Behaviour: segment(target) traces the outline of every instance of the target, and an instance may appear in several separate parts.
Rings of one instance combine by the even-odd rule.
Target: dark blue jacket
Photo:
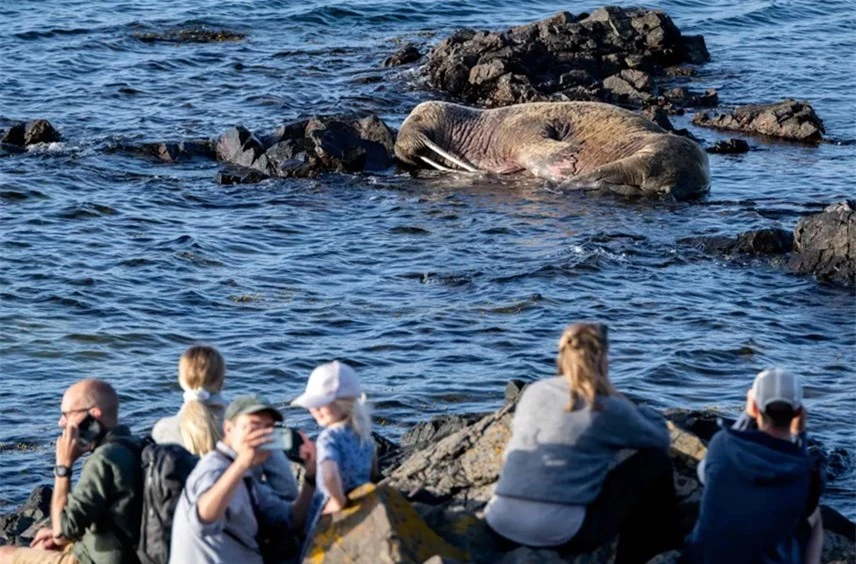
[[[805,546],[804,530],[814,463],[805,450],[804,440],[798,444],[776,438],[757,430],[723,429],[714,436],[709,445],[703,468],[704,487],[699,518],[687,542],[685,559],[694,563],[802,563]]]

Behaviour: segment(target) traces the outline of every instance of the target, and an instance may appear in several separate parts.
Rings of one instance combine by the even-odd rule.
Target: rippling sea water
[[[214,184],[215,163],[160,164],[110,151],[123,143],[215,136],[236,122],[261,132],[293,118],[329,112],[372,111],[397,127],[415,103],[432,97],[411,68],[381,69],[379,63],[404,41],[432,44],[457,27],[501,29],[568,10],[579,13],[602,3],[499,0],[332,2],[201,0],[192,3],[89,0],[22,0],[0,3],[0,125],[43,116],[60,128],[64,141],[0,160],[0,504],[20,503],[37,481],[49,481],[61,392],[70,383],[89,374],[110,380],[121,392],[124,416],[139,432],[179,407],[176,362],[184,347],[200,339],[220,346],[229,364],[227,392],[260,391],[281,402],[298,394],[312,366],[338,356],[355,364],[375,405],[379,431],[393,437],[415,421],[443,413],[493,410],[502,402],[502,385],[510,378],[534,379],[552,374],[556,340],[567,322],[600,319],[611,325],[611,374],[620,387],[658,407],[714,407],[737,413],[753,374],[769,365],[785,365],[805,376],[811,432],[827,446],[854,450],[856,331],[854,294],[759,262],[715,260],[675,242],[685,236],[736,233],[768,225],[791,229],[801,215],[854,194],[852,171],[856,162],[853,57],[854,7],[852,1],[668,0],[647,6],[665,9],[684,33],[703,33],[712,58],[691,88],[716,88],[724,105],[797,98],[810,100],[836,143],[807,147],[749,137],[755,151],[739,156],[710,155],[714,180],[709,197],[695,203],[631,202],[590,194],[558,193],[530,181],[511,178],[486,182],[460,176],[416,180],[406,176],[329,176],[315,180],[272,180],[257,185],[224,187]],[[248,34],[244,41],[212,44],[143,43],[133,36],[179,26],[225,28]],[[856,478],[852,469],[830,485],[827,501],[854,519]],[[312,428],[304,412],[289,412],[290,421]],[[707,142],[718,138],[716,131],[692,129]]]

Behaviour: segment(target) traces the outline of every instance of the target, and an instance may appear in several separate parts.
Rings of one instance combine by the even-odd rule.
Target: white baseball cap
[[[756,405],[761,412],[766,412],[767,407],[773,403],[780,402],[788,404],[795,410],[801,406],[803,398],[803,392],[800,380],[797,376],[781,368],[773,368],[761,371],[756,377],[753,386]]]
[[[304,393],[290,403],[294,406],[299,406],[307,409],[320,407],[329,404],[338,399],[349,398],[358,398],[361,394],[361,387],[355,371],[349,366],[336,360],[316,367],[310,375]]]

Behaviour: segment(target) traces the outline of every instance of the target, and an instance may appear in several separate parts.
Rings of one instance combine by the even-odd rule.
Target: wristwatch
[[[68,466],[60,465],[55,465],[54,472],[55,476],[62,478],[71,478],[72,474],[72,468]]]

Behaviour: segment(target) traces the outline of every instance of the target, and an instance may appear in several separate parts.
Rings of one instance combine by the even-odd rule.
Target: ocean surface
[[[791,229],[800,216],[855,194],[854,1],[670,0],[646,5],[667,11],[684,34],[703,34],[712,57],[691,88],[716,88],[723,106],[794,98],[810,100],[834,141],[811,147],[748,137],[754,151],[738,156],[711,155],[713,181],[710,195],[695,203],[672,203],[557,191],[528,178],[478,179],[461,175],[416,179],[406,175],[333,176],[226,187],[214,183],[217,163],[198,161],[170,166],[114,150],[124,144],[215,136],[237,122],[262,133],[296,117],[371,110],[396,128],[417,102],[434,97],[411,66],[384,70],[379,63],[408,40],[429,46],[460,26],[496,30],[549,17],[559,10],[590,11],[603,3],[504,0],[250,1],[0,0],[0,128],[16,120],[47,118],[62,131],[63,141],[0,160],[0,509],[22,502],[35,484],[50,481],[61,391],[86,375],[109,379],[121,393],[122,417],[140,432],[181,405],[176,376],[178,356],[189,344],[203,340],[219,346],[228,362],[227,395],[258,391],[283,404],[298,394],[314,365],[338,357],[354,364],[373,403],[379,432],[396,439],[412,423],[437,414],[494,410],[501,405],[503,384],[511,378],[536,379],[553,374],[556,342],[564,326],[576,320],[602,320],[610,325],[612,377],[619,387],[657,407],[717,408],[737,414],[756,371],[772,365],[786,366],[805,377],[810,432],[829,449],[844,448],[856,459],[856,302],[852,291],[822,285],[760,261],[712,258],[676,241],[692,235],[732,235],[761,226]],[[134,35],[200,26],[246,33],[243,41],[206,44],[146,43]],[[828,489],[825,501],[856,519],[856,476],[851,466]],[[305,412],[288,409],[288,421],[316,432]],[[728,136],[690,126],[707,143]]]

